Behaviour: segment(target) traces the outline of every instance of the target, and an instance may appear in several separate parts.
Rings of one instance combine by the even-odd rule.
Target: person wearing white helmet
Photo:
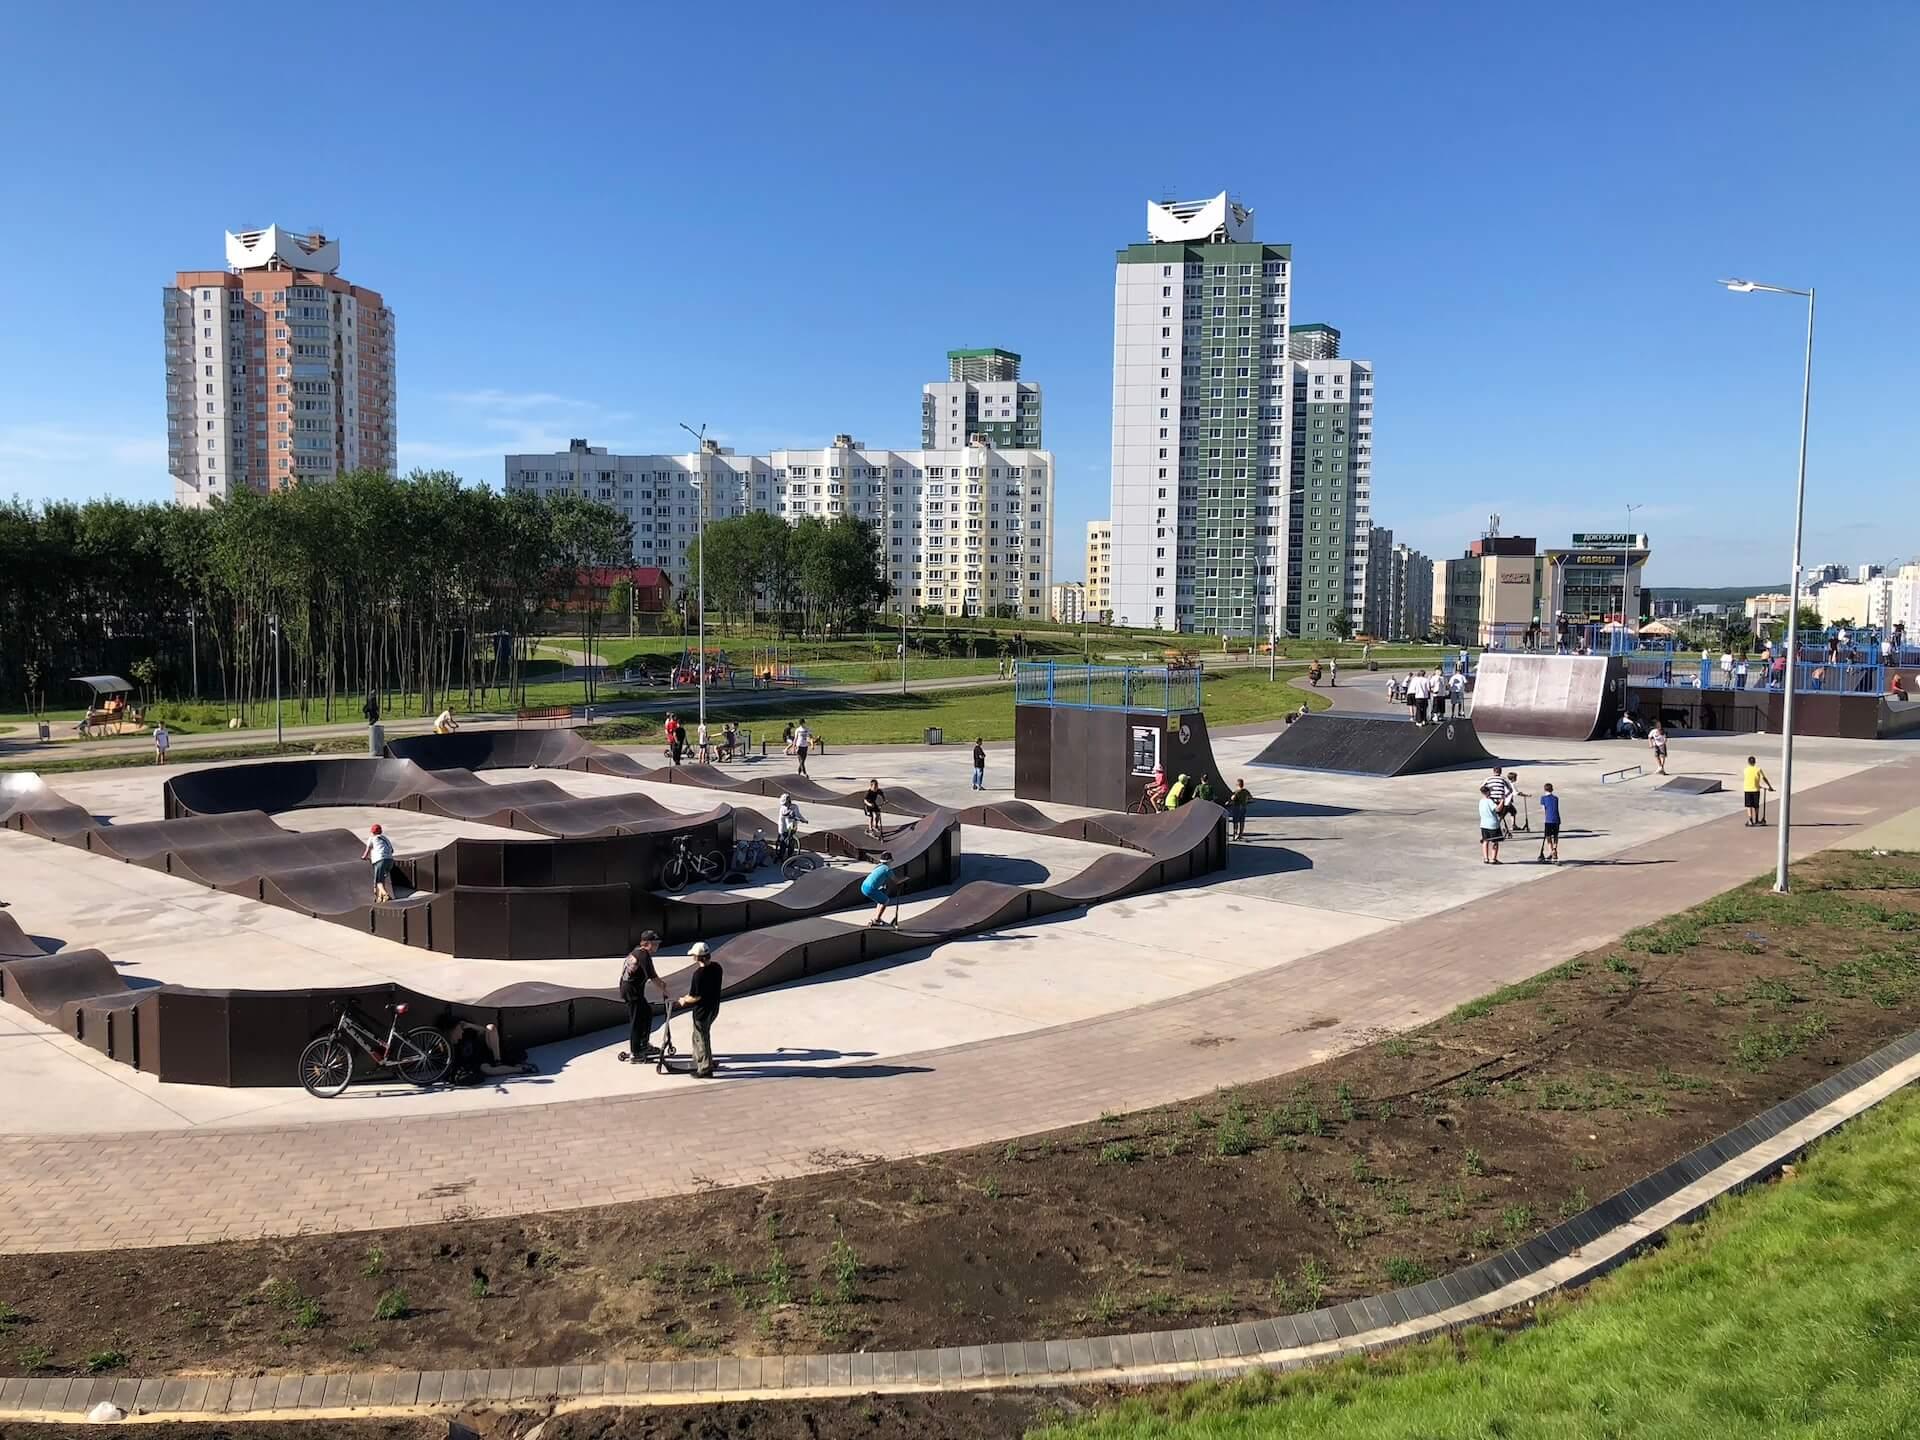
[[[678,1000],[676,1008],[691,1009],[693,1038],[694,1076],[711,1079],[715,1070],[711,1045],[711,1027],[719,1008],[721,997],[722,971],[709,946],[703,941],[694,943],[689,953],[696,963],[690,982],[689,993]]]

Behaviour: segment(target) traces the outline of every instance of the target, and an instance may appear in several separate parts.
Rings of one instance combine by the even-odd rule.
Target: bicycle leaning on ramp
[[[428,1088],[445,1080],[452,1067],[452,1048],[446,1036],[432,1026],[420,1026],[402,1033],[399,1027],[409,1008],[404,1002],[390,1006],[391,1020],[384,1040],[377,1034],[377,1024],[344,1001],[336,1006],[337,1019],[333,1031],[310,1042],[299,1057],[298,1072],[302,1088],[317,1098],[335,1098],[345,1091],[355,1076],[354,1048],[361,1050],[374,1071],[388,1071],[416,1087]]]

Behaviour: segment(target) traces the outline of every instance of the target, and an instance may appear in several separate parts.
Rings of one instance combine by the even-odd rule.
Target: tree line
[[[762,616],[782,630],[796,620],[802,632],[847,631],[862,625],[871,611],[893,597],[893,587],[885,577],[881,536],[870,526],[854,516],[803,516],[791,525],[772,515],[758,512],[706,523],[704,539],[706,604],[727,626],[744,619],[750,625]],[[702,542],[688,545],[688,577],[696,575]],[[682,604],[692,605],[692,595],[682,595]]]
[[[273,694],[276,650],[282,690],[306,719],[356,719],[364,695],[377,691],[386,707],[429,714],[458,693],[518,695],[537,616],[575,589],[582,568],[628,561],[632,525],[619,511],[576,497],[551,498],[467,486],[449,472],[415,472],[400,478],[368,471],[261,495],[246,491],[204,510],[104,500],[0,504],[0,694],[21,697],[29,710],[70,707],[86,699],[71,676],[108,672],[139,682],[149,697],[197,694],[241,715]]]

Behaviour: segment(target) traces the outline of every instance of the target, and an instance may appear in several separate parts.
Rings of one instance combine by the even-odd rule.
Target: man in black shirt
[[[653,1022],[652,1005],[647,993],[647,985],[660,986],[660,978],[652,960],[661,940],[656,932],[649,930],[643,932],[623,964],[619,984],[621,998],[628,1007],[630,1026],[629,1049],[619,1054],[618,1060],[638,1064],[653,1057],[650,1044],[650,1034]]]
[[[697,964],[690,981],[690,993],[678,1000],[679,1007],[692,1009],[694,1074],[701,1078],[712,1078],[714,1070],[710,1031],[720,1005],[722,977],[721,968],[705,942],[696,942],[689,952]]]

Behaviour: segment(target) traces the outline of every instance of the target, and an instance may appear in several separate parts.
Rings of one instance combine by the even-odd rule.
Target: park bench
[[[519,708],[516,712],[516,721],[523,723],[534,721],[546,721],[556,725],[573,717],[570,706],[556,706]]]

